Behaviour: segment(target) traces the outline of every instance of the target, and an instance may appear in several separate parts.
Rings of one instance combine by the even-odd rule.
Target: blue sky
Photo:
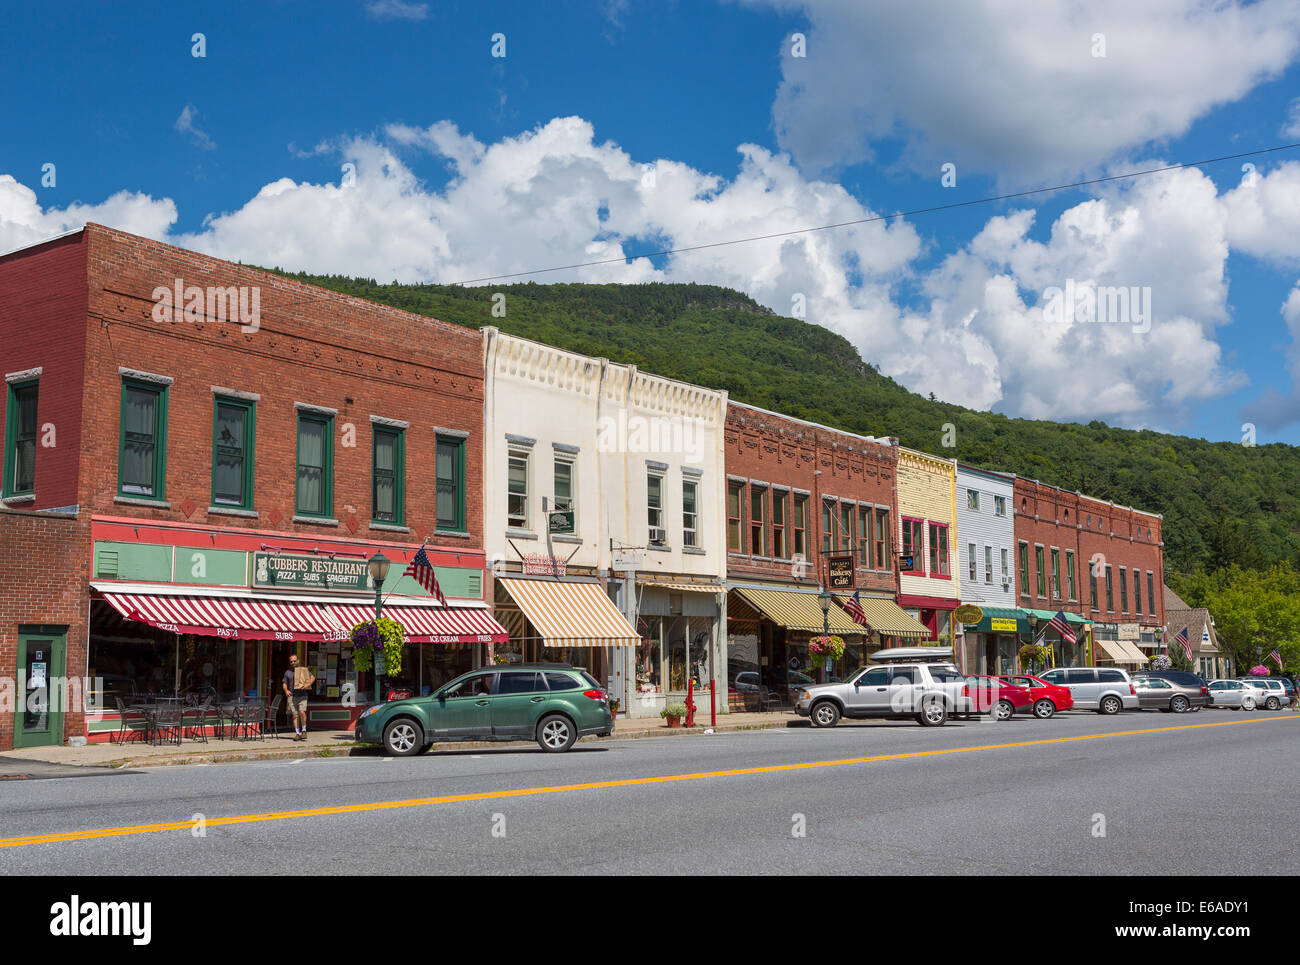
[[[298,269],[447,282],[848,220],[1300,141],[1300,17],[1290,3],[1208,4],[1155,0],[1136,13],[1119,1],[943,4],[933,0],[751,0],[739,3],[357,3],[63,5],[8,9],[0,77],[10,94],[0,135],[0,248],[9,249],[92,219],[233,259]],[[918,392],[1015,415],[1143,426],[1236,442],[1252,422],[1259,442],[1300,443],[1300,149],[1257,157],[1252,179],[1237,160],[1169,175],[684,256],[536,277],[540,280],[697,280],[741,288],[785,315],[801,296],[809,319],[846,334],[867,360]],[[1150,316],[1043,318],[1052,291],[1068,284],[1150,289]],[[956,186],[941,185],[942,164],[956,164]],[[205,35],[205,57],[192,56],[192,34]],[[505,57],[492,57],[493,34],[504,34]],[[55,164],[55,185],[41,184],[44,164]]]

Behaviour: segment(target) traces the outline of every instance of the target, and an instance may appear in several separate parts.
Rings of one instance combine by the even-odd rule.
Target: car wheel
[[[537,730],[537,742],[544,751],[551,752],[560,752],[567,751],[576,741],[577,734],[574,725],[563,715],[556,714],[545,717],[539,722]]]
[[[838,707],[833,701],[824,700],[815,704],[811,711],[811,719],[815,726],[828,728],[836,725],[842,716]]]
[[[1170,710],[1175,713],[1184,713],[1188,711],[1190,706],[1189,702],[1185,696],[1177,695],[1172,698],[1170,705]]]
[[[1268,710],[1273,711],[1279,710],[1281,708],[1281,704],[1279,698],[1273,697],[1269,697],[1266,702],[1266,706]]]
[[[924,700],[921,711],[917,716],[918,722],[925,726],[942,726],[948,718],[948,708],[941,698],[931,697]]]
[[[1244,711],[1252,711],[1256,709],[1256,703],[1253,697],[1244,697],[1240,709]]]
[[[419,753],[424,744],[424,735],[419,725],[409,718],[397,718],[386,726],[383,733],[383,749],[388,756],[412,756]]]
[[[1010,702],[1006,700],[1000,700],[994,708],[994,718],[999,721],[1003,721],[1010,720],[1014,715],[1014,705]]]
[[[1036,717],[1042,719],[1050,719],[1056,712],[1056,708],[1053,702],[1048,699],[1044,698],[1037,701],[1034,705],[1033,712]]]
[[[1100,712],[1107,715],[1114,715],[1119,713],[1122,709],[1122,702],[1119,697],[1111,695],[1104,698],[1100,704]]]

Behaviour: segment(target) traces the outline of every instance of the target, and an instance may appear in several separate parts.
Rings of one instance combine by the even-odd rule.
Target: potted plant
[[[686,715],[687,711],[685,705],[680,703],[677,703],[669,705],[659,713],[665,719],[669,728],[677,728],[681,726],[681,721]]]
[[[620,700],[616,698],[610,698],[608,704],[612,717],[616,718],[620,705]]]
[[[1018,654],[1022,667],[1028,670],[1036,664],[1046,664],[1050,654],[1046,647],[1033,644],[1026,644],[1019,649]]]
[[[845,648],[844,640],[838,636],[826,636],[821,635],[810,638],[809,651],[812,665],[819,670],[826,664],[835,664],[843,655]]]

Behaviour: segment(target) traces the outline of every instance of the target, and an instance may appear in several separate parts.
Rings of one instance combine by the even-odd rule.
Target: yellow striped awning
[[[788,629],[821,634],[823,630],[823,614],[816,594],[738,587],[731,590],[738,596],[773,622]],[[833,602],[827,614],[830,631],[835,634],[865,634],[868,629],[856,623]]]
[[[859,596],[859,600],[870,628],[883,635],[912,638],[929,638],[930,630],[911,616],[892,600],[871,597]]]
[[[1113,662],[1120,663],[1133,662],[1130,654],[1118,642],[1098,637],[1094,640],[1110,658]]]
[[[499,582],[518,605],[548,647],[572,647],[637,646],[639,637],[599,584],[510,578],[499,578]]]
[[[1129,655],[1125,662],[1141,666],[1149,663],[1149,659],[1145,653],[1139,649],[1137,645],[1130,641],[1124,640],[1117,641],[1120,645]]]
[[[723,586],[716,584],[673,582],[662,581],[638,578],[636,582],[638,586],[655,588],[674,591],[716,593],[726,590]]]

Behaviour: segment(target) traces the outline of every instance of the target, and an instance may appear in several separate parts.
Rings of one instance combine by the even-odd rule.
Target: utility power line
[[[650,258],[805,234],[914,216],[1077,188],[1103,183],[1130,179],[1177,170],[1300,148],[1299,142],[1245,152],[1074,182],[1065,184],[998,195],[818,226],[794,229],[749,237],[662,250],[580,263],[481,277],[443,284],[464,285],[627,262],[639,258]]]

